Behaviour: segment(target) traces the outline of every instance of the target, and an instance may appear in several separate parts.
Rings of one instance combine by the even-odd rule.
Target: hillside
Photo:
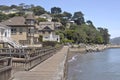
[[[109,41],[113,44],[120,44],[120,37],[117,37],[112,39]]]

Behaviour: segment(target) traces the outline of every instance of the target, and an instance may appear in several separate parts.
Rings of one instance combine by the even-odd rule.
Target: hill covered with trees
[[[61,22],[62,24],[62,26],[60,30],[56,30],[56,33],[60,35],[61,41],[63,43],[69,42],[70,43],[75,43],[79,44],[80,43],[85,43],[92,44],[90,43],[99,44],[107,44],[109,43],[110,35],[108,31],[108,29],[96,26],[94,26],[93,22],[90,20],[85,21],[87,20],[85,20],[84,15],[81,11],[74,12],[74,14],[71,13],[66,11],[62,11],[62,9],[58,7],[52,7],[50,12],[45,10],[44,8],[40,6],[36,6],[32,4],[31,5],[27,5],[23,3],[22,3],[18,5],[5,6],[7,5],[0,5],[0,11],[13,9],[14,8],[18,10],[19,10],[19,12],[12,14],[2,14],[4,13],[0,12],[0,21],[3,21],[12,17],[17,16],[25,16],[25,11],[32,11],[36,16],[40,16],[42,14],[46,13],[52,16],[53,19],[51,20],[54,22]],[[40,19],[38,20],[43,21],[47,21],[42,19]]]
[[[110,39],[110,43],[113,44],[120,44],[120,37],[118,37]]]

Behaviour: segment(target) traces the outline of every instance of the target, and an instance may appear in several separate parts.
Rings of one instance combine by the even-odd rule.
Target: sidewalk
[[[34,68],[32,70],[28,71],[20,71],[16,73],[12,76],[14,76],[14,79],[12,80],[62,80],[64,73],[64,66],[65,62],[68,49],[67,45],[66,47],[65,45],[61,50],[51,57]]]

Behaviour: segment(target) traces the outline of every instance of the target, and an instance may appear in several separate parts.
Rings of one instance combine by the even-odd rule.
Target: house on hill
[[[10,38],[11,34],[11,30],[10,27],[6,26],[7,25],[0,24],[0,42],[5,41],[5,37],[8,38]]]
[[[26,18],[22,17],[14,17],[3,22],[0,23],[4,25],[5,25],[11,28],[11,39],[12,39],[18,43],[25,44],[33,44],[34,35],[33,37],[34,33],[35,24],[34,26],[35,23],[35,19],[31,16],[33,15],[28,15]]]
[[[15,44],[17,43],[13,43],[15,42],[11,40],[11,31],[10,27],[7,26],[0,23],[0,47],[8,47],[4,45],[7,44],[8,44],[13,47],[18,47],[20,46]]]
[[[39,35],[42,35],[43,37],[43,41],[55,41],[60,42],[60,36],[55,34],[55,30],[57,30],[61,27],[61,23],[57,22],[40,22],[39,25],[38,29]]]
[[[3,25],[4,25],[4,26],[2,26],[1,26],[1,29],[4,27],[5,25],[6,27],[7,27],[6,30],[9,29],[9,38],[10,36],[9,40],[12,42],[18,43],[24,45],[32,45],[40,43],[39,39],[38,41],[40,35],[44,38],[41,40],[46,41],[55,41],[60,42],[60,36],[55,34],[55,31],[59,29],[61,29],[59,28],[63,25],[59,22],[41,22],[38,24],[36,24],[36,22],[35,18],[33,14],[29,14],[25,17],[19,16],[14,17],[0,23],[2,25]],[[2,34],[2,30],[1,30],[0,29],[0,33]],[[6,35],[6,34],[7,33],[3,34]]]
[[[53,21],[52,20],[52,17],[49,15],[45,13],[45,14],[40,15],[39,18],[43,18],[47,20],[49,22]]]
[[[6,10],[0,11],[4,14],[14,14],[20,12],[20,11],[15,8],[8,10]]]

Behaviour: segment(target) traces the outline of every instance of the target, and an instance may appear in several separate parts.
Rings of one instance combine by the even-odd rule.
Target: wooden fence
[[[11,77],[12,63],[12,59],[10,58],[0,58],[0,80],[9,80]]]
[[[56,51],[60,50],[62,47],[63,46],[58,46],[60,47],[56,47],[42,48],[29,48],[17,49],[13,48],[15,49],[10,48],[12,49],[0,49],[0,56],[7,56],[12,57],[12,66],[14,70],[14,71],[23,70],[30,70],[31,69],[42,62],[43,61],[47,59],[52,56],[52,55],[56,53]]]

